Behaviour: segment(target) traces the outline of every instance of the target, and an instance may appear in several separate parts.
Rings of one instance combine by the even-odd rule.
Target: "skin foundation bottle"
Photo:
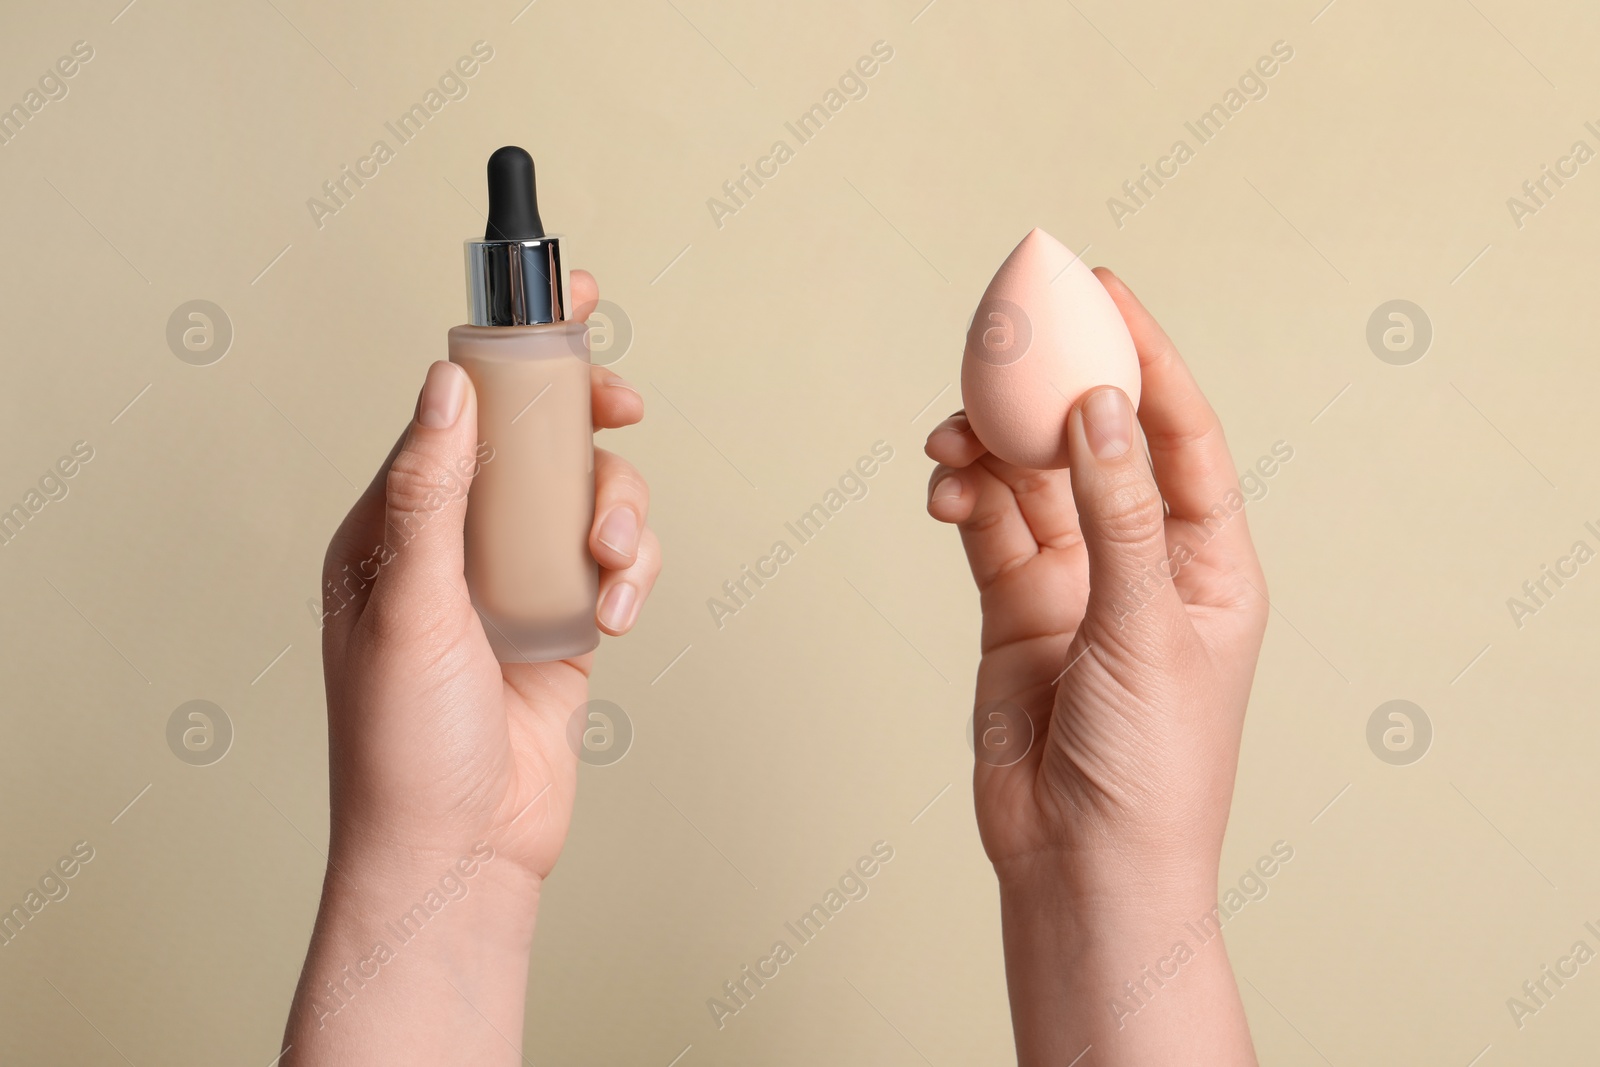
[[[589,351],[585,323],[567,321],[558,240],[545,234],[537,206],[533,160],[523,149],[510,146],[497,150],[488,161],[489,215],[484,239],[466,242],[469,321],[448,331],[449,359],[463,368],[474,384],[478,405],[479,467],[469,493],[465,533],[465,577],[494,653],[501,662],[543,662],[593,651],[599,641],[596,614],[599,569],[587,546],[595,506]]]

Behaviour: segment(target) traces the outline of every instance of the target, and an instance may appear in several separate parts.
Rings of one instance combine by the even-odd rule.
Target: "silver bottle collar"
[[[469,240],[465,246],[468,293],[469,324],[477,326],[515,326],[545,324],[564,321],[566,317],[558,239],[551,236],[521,241],[492,240]]]

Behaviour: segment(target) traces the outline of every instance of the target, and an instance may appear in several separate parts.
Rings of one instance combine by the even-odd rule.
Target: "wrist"
[[[1252,1063],[1249,1038],[1216,912],[1216,865],[1198,860],[1144,862],[1114,855],[1108,858],[1041,856],[997,866],[1007,980],[1020,1065],[1070,1062],[1092,1044],[1098,1063],[1113,1065],[1179,1062],[1234,1065]],[[1195,1059],[1197,1048],[1210,1048],[1209,1054]]]
[[[426,932],[442,941],[465,941],[484,934],[495,934],[498,944],[526,952],[531,946],[541,885],[539,879],[503,855],[489,842],[481,840],[456,854],[371,847],[344,847],[331,850],[319,913],[339,919],[341,928],[410,945]]]
[[[538,881],[483,842],[457,857],[340,849],[331,852],[316,924],[290,1021],[289,1042],[298,1048],[294,1064],[386,1062],[384,1054],[426,1055],[444,1035],[463,1033],[460,1023],[481,1030],[486,1019],[491,1027],[482,1062],[493,1062],[508,1049],[500,1036],[520,1040],[528,966],[539,897]],[[446,1059],[460,1054],[459,1047],[435,1050]]]
[[[1146,913],[1193,907],[1209,908],[1215,899],[1220,857],[1209,849],[1134,849],[1105,846],[1056,851],[1043,850],[993,861],[1002,899],[1030,900],[1092,914]]]
[[[1114,972],[1153,952],[1163,952],[1181,939],[1195,940],[1195,929],[1215,928],[1212,912],[1216,902],[1216,873],[1200,865],[1178,869],[1139,865],[1127,859],[1105,866],[1059,857],[1041,857],[998,871],[1002,922],[1008,961],[1021,961],[1025,970],[1053,972],[1067,960],[1108,965]],[[1051,984],[1055,980],[1046,973],[1030,973],[1030,985]]]

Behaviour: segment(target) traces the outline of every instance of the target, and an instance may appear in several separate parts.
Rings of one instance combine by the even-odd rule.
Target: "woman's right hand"
[[[1211,917],[1245,708],[1269,609],[1236,475],[1220,423],[1166,334],[1123,283],[1103,268],[1097,272],[1130,328],[1141,362],[1143,427],[1151,459],[1138,447],[1134,412],[1122,391],[1105,386],[1082,397],[1068,415],[1069,469],[1049,471],[1019,469],[988,453],[960,412],[932,431],[926,453],[938,463],[930,480],[929,514],[959,527],[983,610],[982,649],[975,696],[976,800],[980,834],[1000,881],[1013,1012],[1021,1063],[1066,1063],[1094,1044],[1097,1063],[1253,1063],[1248,1033],[1222,943],[1187,946],[1196,958],[1144,998],[1125,989],[1187,936],[1185,922]]]

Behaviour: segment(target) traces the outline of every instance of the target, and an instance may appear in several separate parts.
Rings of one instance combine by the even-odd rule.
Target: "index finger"
[[[1253,557],[1247,526],[1231,495],[1240,493],[1237,475],[1220,421],[1169,337],[1129,288],[1107,268],[1097,267],[1095,271],[1121,313],[1135,343],[1141,366],[1141,400],[1137,414],[1147,440],[1154,476],[1172,517],[1206,529],[1203,545],[1209,550],[1215,546],[1236,561]]]
[[[570,290],[569,294],[570,313],[569,318],[574,321],[586,320],[597,306],[599,298],[598,285],[593,275],[585,270],[574,268],[570,273]]]
[[[591,366],[591,391],[593,424],[596,429],[614,429],[636,424],[643,418],[644,408],[642,397],[624,378],[604,366]],[[598,283],[590,272],[575,268],[570,272],[569,303],[571,321],[586,320],[597,308],[599,297]]]

